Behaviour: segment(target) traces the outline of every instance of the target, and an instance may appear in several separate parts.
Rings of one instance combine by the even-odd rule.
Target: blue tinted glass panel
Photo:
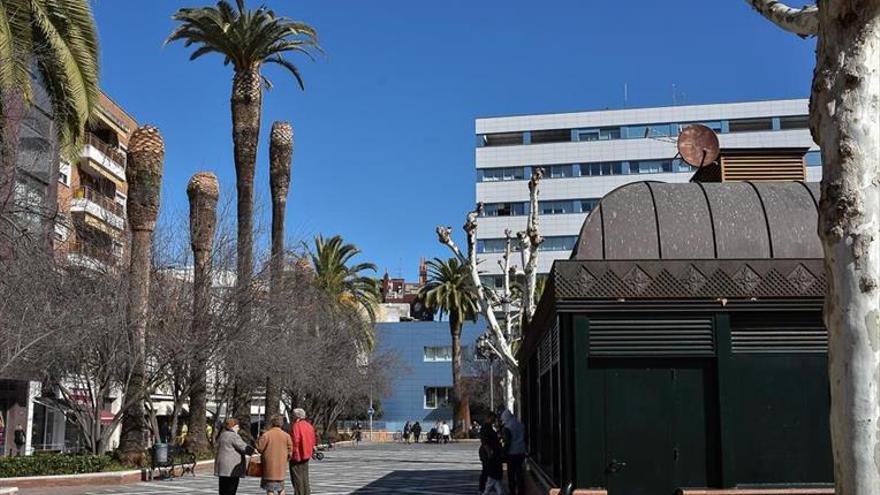
[[[821,151],[811,151],[805,154],[806,162],[808,167],[822,166]]]

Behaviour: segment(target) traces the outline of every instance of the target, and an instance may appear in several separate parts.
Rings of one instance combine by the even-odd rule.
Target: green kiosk
[[[624,185],[605,196],[586,220],[570,259],[554,263],[536,314],[521,346],[521,413],[528,432],[528,473],[533,487],[589,489],[614,495],[662,495],[723,492],[768,493],[796,488],[805,493],[831,493],[833,476],[828,421],[827,334],[821,319],[825,281],[817,224],[818,185],[799,182],[664,183],[641,182]]]

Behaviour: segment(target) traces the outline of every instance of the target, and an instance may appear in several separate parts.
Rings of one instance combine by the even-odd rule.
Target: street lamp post
[[[375,411],[373,406],[372,385],[372,381],[369,386],[370,391],[369,394],[369,407],[367,413],[368,413],[369,429],[369,434],[370,432],[369,438],[372,443],[373,439],[373,418]]]

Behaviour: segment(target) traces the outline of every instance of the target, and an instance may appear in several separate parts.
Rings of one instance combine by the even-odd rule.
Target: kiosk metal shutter
[[[791,315],[784,318],[767,319],[757,315],[742,315],[734,318],[731,323],[731,349],[733,353],[745,354],[766,353],[826,353],[828,334],[821,319],[821,315]]]
[[[715,348],[712,316],[705,317],[659,318],[591,318],[589,324],[589,352],[591,356],[616,356],[620,357],[633,356],[714,356]]]

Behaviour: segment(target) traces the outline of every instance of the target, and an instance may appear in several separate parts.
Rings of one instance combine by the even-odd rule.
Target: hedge
[[[40,455],[13,457],[6,457],[0,458],[0,478],[89,473],[104,471],[116,462],[108,455],[45,454]]]

